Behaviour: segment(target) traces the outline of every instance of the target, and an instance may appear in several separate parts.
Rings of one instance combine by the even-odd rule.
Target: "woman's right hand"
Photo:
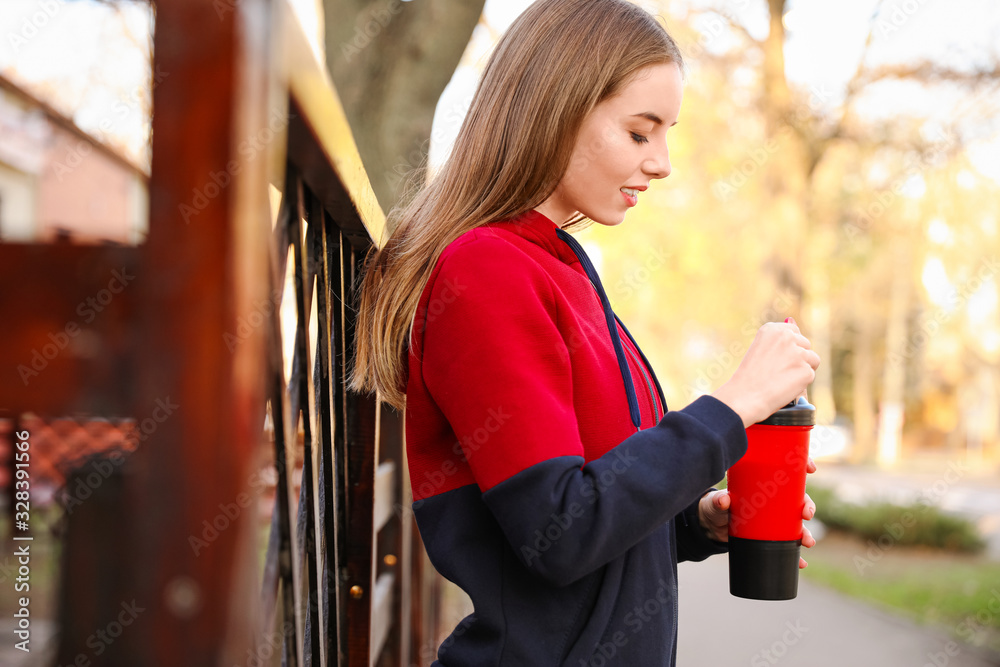
[[[769,322],[760,327],[754,340],[732,378],[711,395],[726,404],[738,414],[746,427],[763,420],[805,392],[806,387],[814,380],[820,358],[811,348],[809,340],[801,334],[793,319],[789,318],[784,322]]]

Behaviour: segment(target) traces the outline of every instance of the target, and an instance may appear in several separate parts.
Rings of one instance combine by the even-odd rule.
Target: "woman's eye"
[[[635,142],[639,144],[643,144],[648,143],[648,138],[634,132],[630,132],[631,137]]]

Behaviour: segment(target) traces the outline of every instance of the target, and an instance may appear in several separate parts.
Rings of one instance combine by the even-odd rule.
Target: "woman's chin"
[[[616,216],[608,216],[592,217],[591,219],[600,224],[608,226],[616,226],[622,223],[625,218],[625,214],[623,213]]]

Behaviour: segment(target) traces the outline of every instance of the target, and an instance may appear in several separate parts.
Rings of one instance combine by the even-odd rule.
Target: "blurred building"
[[[10,79],[0,75],[0,242],[47,242],[66,236],[79,243],[112,242],[135,245],[145,237],[148,226],[148,175],[118,151],[80,129],[72,120]]]

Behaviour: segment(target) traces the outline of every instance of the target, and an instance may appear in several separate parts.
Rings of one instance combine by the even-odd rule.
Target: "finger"
[[[811,351],[811,342],[808,338],[803,335],[799,333],[795,333],[793,339],[797,345],[805,349],[806,350]]]
[[[810,532],[807,528],[803,528],[802,547],[810,548],[816,544],[817,542]]]
[[[814,500],[813,502],[811,498],[806,492],[805,496],[805,500],[803,508],[803,519],[808,520],[812,519],[815,514],[816,510],[816,506]]]
[[[800,557],[799,565],[799,569],[805,569],[808,565],[807,561],[803,558]]]
[[[798,333],[800,332],[799,328],[796,322],[793,317],[787,317],[783,323],[790,324],[795,332]]]
[[[808,363],[813,370],[817,369],[821,362],[819,355],[815,352],[807,348],[804,357],[805,361]]]
[[[807,462],[806,473],[813,473],[817,471],[817,467],[812,457],[809,457]]]
[[[731,504],[731,499],[727,490],[720,490],[713,495],[712,502],[714,507],[720,511],[724,511],[728,510]]]

